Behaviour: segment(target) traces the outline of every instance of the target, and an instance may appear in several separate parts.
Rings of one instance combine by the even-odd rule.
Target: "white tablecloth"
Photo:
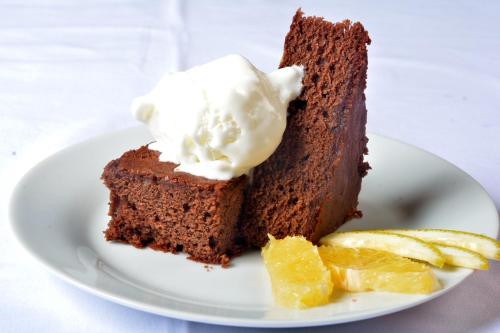
[[[129,104],[132,98],[149,90],[165,71],[183,69],[229,53],[242,53],[263,70],[269,71],[275,68],[280,59],[284,37],[296,8],[302,6],[306,14],[316,14],[335,21],[347,18],[363,22],[373,41],[369,49],[369,67],[367,97],[369,114],[368,129],[422,147],[454,163],[477,179],[493,197],[498,208],[500,201],[500,2],[434,1],[417,2],[365,1],[151,1],[111,0],[25,1],[1,0],[0,5],[0,199],[3,203],[0,208],[0,332],[252,332],[257,330],[227,328],[180,321],[140,312],[102,300],[70,286],[49,274],[17,245],[8,228],[7,203],[12,188],[23,173],[43,158],[63,148],[101,133],[136,125],[129,112]],[[500,264],[494,263],[490,271],[476,273],[451,292],[429,303],[395,314],[361,322],[299,331],[328,332],[500,332]]]

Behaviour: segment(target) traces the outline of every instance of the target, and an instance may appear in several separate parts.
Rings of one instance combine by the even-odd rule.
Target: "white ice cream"
[[[286,126],[287,109],[289,102],[297,97],[302,89],[303,67],[299,66],[286,67],[267,74],[258,70],[244,57],[237,55],[229,55],[206,64],[192,68],[184,72],[166,74],[152,91],[146,95],[135,99],[132,104],[132,111],[135,117],[147,125],[156,141],[150,148],[161,152],[160,160],[173,162],[179,165],[176,170],[212,179],[227,180],[247,173],[254,167],[266,160],[275,150],[279,144]]]

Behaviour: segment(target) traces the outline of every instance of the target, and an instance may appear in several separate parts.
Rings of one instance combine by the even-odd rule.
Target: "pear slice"
[[[438,267],[442,267],[445,262],[445,258],[441,252],[433,245],[414,237],[386,232],[378,231],[353,231],[351,232],[335,232],[327,235],[320,239],[320,244],[324,245],[339,246],[349,248],[366,248],[389,252],[400,256],[427,262]]]
[[[448,245],[437,243],[432,243],[435,247],[439,249],[445,258],[446,264],[453,266],[475,269],[484,270],[489,270],[489,265],[488,260],[482,255],[478,253],[465,248],[456,246]]]
[[[456,246],[468,249],[472,251],[476,252],[489,259],[500,260],[500,242],[492,238],[483,235],[467,232],[453,230],[433,229],[392,229],[390,230],[382,230],[382,231],[401,235],[414,237],[422,240],[428,242],[438,243],[446,245]]]

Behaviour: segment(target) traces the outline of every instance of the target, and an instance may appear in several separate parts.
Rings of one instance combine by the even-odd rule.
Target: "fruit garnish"
[[[435,242],[447,245],[457,246],[465,248],[478,253],[489,259],[500,260],[500,242],[492,238],[479,234],[454,230],[434,229],[393,229],[389,230],[383,230],[383,232],[387,232],[414,237],[429,242]]]
[[[278,240],[269,234],[270,240],[262,250],[263,259],[271,280],[273,294],[276,301],[279,305],[290,308],[307,308],[327,303],[329,301],[333,286],[329,270],[324,265],[318,252],[318,248],[301,236],[288,237]]]
[[[327,235],[320,239],[320,244],[327,245],[351,248],[366,248],[376,250],[389,252],[400,256],[424,261],[441,268],[445,263],[445,259],[441,252],[433,245],[419,239],[410,236],[398,234],[379,231],[353,231],[351,232],[335,232]]]
[[[335,287],[354,292],[367,291],[381,291],[414,294],[428,294],[440,288],[440,284],[432,270],[429,266],[423,263],[416,262],[388,252],[364,248],[347,248],[335,246],[320,246],[319,251],[320,255],[328,269],[330,269],[333,282]]]
[[[478,253],[465,248],[456,246],[448,245],[437,243],[432,243],[435,247],[439,249],[445,258],[446,264],[454,266],[469,268],[474,269],[486,270],[489,268],[489,264],[487,258]]]

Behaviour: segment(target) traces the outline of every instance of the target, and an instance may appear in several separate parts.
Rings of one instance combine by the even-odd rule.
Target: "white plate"
[[[175,255],[106,242],[102,233],[108,222],[107,212],[108,192],[99,179],[103,168],[108,161],[119,156],[125,151],[151,141],[144,127],[140,127],[109,134],[66,149],[38,164],[21,180],[13,194],[10,209],[13,230],[26,249],[53,272],[70,283],[103,298],[140,310],[187,320],[227,325],[261,327],[291,327],[324,325],[365,319],[399,311],[427,301],[444,293],[462,281],[472,271],[464,269],[436,271],[445,289],[428,296],[411,296],[387,293],[341,294],[334,303],[308,310],[291,311],[274,306],[268,278],[258,252],[248,253],[234,260],[231,269],[216,267],[208,269],[203,265],[186,259],[184,254]],[[497,237],[498,221],[495,206],[480,185],[463,172],[440,158],[411,146],[376,135],[370,135],[368,159],[373,168],[363,182],[363,187],[359,201],[365,217],[346,224],[342,229],[407,228],[443,228],[469,231]]]

